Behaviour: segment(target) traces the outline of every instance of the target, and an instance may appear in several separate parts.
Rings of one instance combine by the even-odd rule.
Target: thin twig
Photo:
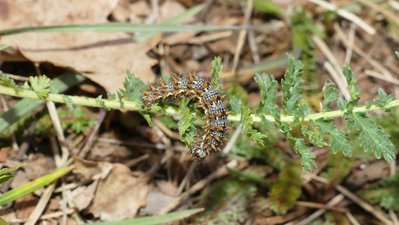
[[[60,144],[61,148],[61,160],[60,162],[56,162],[58,168],[64,165],[61,164],[67,163],[66,162],[69,156],[69,151],[66,143],[65,138],[60,120],[58,116],[54,102],[48,101],[47,100],[46,104],[53,126],[56,132],[57,138]]]
[[[385,224],[387,225],[391,225],[393,224],[383,212],[375,207],[372,206],[354,194],[344,187],[340,185],[337,185],[336,188],[339,192],[341,192],[344,196],[348,198],[354,202],[366,211],[370,213]],[[310,176],[315,180],[324,183],[329,183],[327,179],[311,174]]]
[[[239,32],[238,41],[234,54],[233,63],[232,69],[231,70],[234,75],[237,69],[240,56],[241,52],[245,42],[245,39],[247,32],[246,30],[242,30]],[[244,15],[244,19],[243,23],[245,24],[249,24],[249,23],[253,8],[253,0],[247,0],[246,8],[245,11]]]
[[[350,64],[353,53],[353,50],[352,46],[354,45],[355,33],[355,29],[353,23],[352,24],[351,22],[349,31],[348,40],[349,46],[347,46],[346,51],[344,63],[349,65]]]
[[[376,32],[376,30],[371,26],[365,22],[359,17],[354,14],[349,12],[349,11],[341,9],[339,9],[334,5],[331,3],[321,0],[309,0],[309,1],[322,7],[326,9],[331,11],[335,11],[337,14],[346,19],[352,22],[365,31],[371,35],[374,35]]]
[[[326,43],[320,38],[313,34],[312,39],[313,41],[327,59],[330,62],[337,75],[334,75],[335,73],[332,73],[332,76],[339,89],[345,98],[345,99],[349,99],[350,97],[349,91],[348,91],[347,87],[347,83],[345,78],[341,70],[342,66],[340,66],[338,62],[334,56],[332,52],[328,47]],[[325,68],[331,73],[332,72],[329,68]]]
[[[295,224],[298,225],[305,225],[311,222],[323,214],[326,210],[327,209],[320,209],[313,213],[312,214],[301,221]],[[327,203],[327,207],[331,207],[336,205],[344,199],[344,196],[341,194],[340,194],[336,196]]]
[[[351,223],[353,225],[361,225],[352,214],[348,211],[348,212],[345,213],[346,216]]]
[[[399,17],[387,9],[369,0],[355,0],[357,1],[371,8],[371,9],[376,11],[382,14],[391,21],[395,23],[396,23],[397,26],[399,26]]]
[[[41,197],[38,203],[26,222],[25,225],[32,225],[36,224],[36,223],[42,214],[55,188],[56,184],[54,183],[52,183],[46,188]]]

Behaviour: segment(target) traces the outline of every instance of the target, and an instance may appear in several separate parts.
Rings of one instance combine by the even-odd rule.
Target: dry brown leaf
[[[80,211],[87,208],[92,201],[94,197],[95,192],[98,184],[98,179],[91,184],[87,186],[83,186],[79,187],[72,191],[70,195],[71,199],[70,198],[71,201],[78,210]]]
[[[2,37],[2,43],[13,46],[20,50],[23,55],[34,62],[50,62],[58,66],[71,68],[81,73],[102,86],[109,92],[115,92],[121,88],[128,70],[134,73],[145,82],[152,81],[154,77],[151,67],[156,64],[156,60],[150,58],[145,54],[159,42],[159,36],[145,43],[133,43],[130,35],[123,33],[87,32],[72,33],[26,33]],[[37,26],[70,24],[103,23],[107,22],[107,17],[117,4],[118,0],[98,0],[94,5],[92,0],[74,0],[70,1],[54,0],[0,0],[0,7],[2,11],[0,23],[1,29],[14,28],[29,26]]]
[[[161,213],[162,210],[171,202],[177,198],[176,196],[172,196],[164,193],[157,188],[151,188],[151,189],[148,194],[146,207],[139,212],[143,212],[145,214],[155,215]]]
[[[134,217],[137,213],[138,209],[145,206],[147,195],[149,188],[147,183],[148,179],[147,175],[143,173],[137,176],[133,176],[133,175],[129,168],[122,164],[113,164],[113,168],[110,174],[104,179],[100,180],[92,203],[88,211],[92,213],[96,217],[98,217],[102,220],[110,221],[126,219]]]
[[[104,178],[108,176],[108,175],[111,171],[112,170],[113,164],[110,163],[93,161],[85,160],[75,157],[75,167],[73,172],[80,175],[86,180],[94,180]]]
[[[354,186],[358,187],[370,181],[376,180],[386,176],[389,174],[389,167],[387,163],[383,161],[376,161],[366,166],[364,169],[360,170],[356,170],[347,178],[347,182]]]

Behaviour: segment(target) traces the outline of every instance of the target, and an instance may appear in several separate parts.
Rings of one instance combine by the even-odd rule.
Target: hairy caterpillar
[[[228,113],[223,102],[223,97],[219,95],[209,82],[202,78],[198,77],[193,74],[187,76],[179,75],[173,75],[169,80],[160,79],[154,84],[149,86],[149,87],[143,94],[143,100],[146,107],[150,107],[154,102],[161,101],[165,101],[166,99],[173,98],[177,100],[182,98],[186,98],[198,101],[200,104],[199,108],[203,109],[205,122],[203,129],[204,134],[198,138],[190,148],[190,154],[197,159],[202,159],[216,152],[221,151],[221,148],[225,143],[227,139],[227,129],[228,131],[227,117]]]

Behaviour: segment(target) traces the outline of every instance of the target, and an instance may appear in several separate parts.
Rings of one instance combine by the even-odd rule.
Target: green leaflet
[[[303,98],[302,91],[303,91],[301,86],[302,82],[302,78],[301,77],[302,73],[303,65],[301,61],[297,60],[290,55],[288,55],[289,60],[288,67],[284,75],[284,79],[281,84],[282,86],[283,94],[282,101],[284,106],[284,110],[287,114],[294,115],[298,115],[298,106],[299,100]]]
[[[1,73],[0,80],[0,84],[2,85],[16,89],[17,89],[17,87],[13,79],[11,79],[8,75],[3,73],[2,75]]]
[[[23,166],[15,166],[17,167],[7,168],[1,168],[0,171],[0,184],[4,183],[5,182],[13,177],[12,175],[12,171],[13,172],[22,167]]]
[[[255,82],[258,84],[260,91],[261,98],[259,108],[258,110],[260,113],[269,114],[273,115],[275,118],[279,116],[280,112],[276,104],[278,89],[278,84],[276,80],[270,76],[265,74],[256,74],[254,78]]]
[[[264,142],[267,137],[262,133],[253,128],[253,121],[251,117],[251,110],[248,108],[244,106],[241,109],[241,119],[243,130],[243,132],[247,134],[251,139],[253,141],[261,146],[264,146]]]
[[[236,114],[240,114],[242,105],[242,101],[238,98],[236,97],[232,97],[231,99],[230,97],[230,101],[231,109],[232,113]]]
[[[221,86],[220,77],[220,73],[222,69],[222,62],[221,57],[218,56],[214,58],[212,62],[212,73],[211,71],[212,77],[212,81],[211,83],[215,90],[219,90]]]
[[[347,116],[348,128],[351,133],[359,134],[358,136],[360,143],[360,145],[366,153],[369,151],[373,152],[376,158],[380,159],[382,155],[386,161],[390,161],[396,158],[395,151],[395,147],[388,137],[388,135],[379,127],[378,127],[374,121],[368,118],[363,114],[358,113],[354,113]]]
[[[141,102],[142,100],[143,93],[143,89],[145,86],[143,82],[137,77],[132,73],[128,71],[127,74],[126,78],[123,84],[124,85],[124,89],[120,91],[120,96],[123,96],[123,98],[132,101],[137,102]]]
[[[30,86],[32,89],[38,95],[40,99],[46,99],[50,91],[51,80],[47,77],[44,75],[40,76],[38,76],[32,77],[34,76],[29,77],[29,82]]]
[[[317,121],[313,121],[313,122],[319,129],[321,135],[326,136],[324,135],[328,135],[331,137],[330,140],[330,145],[331,149],[334,154],[341,152],[347,157],[351,157],[352,155],[351,149],[351,145],[345,133],[336,128],[336,127],[331,121],[319,120],[315,120]]]
[[[300,154],[301,158],[301,164],[303,168],[304,171],[312,171],[316,166],[315,159],[315,155],[305,143],[303,139],[296,139],[294,142],[294,149]]]
[[[73,110],[74,106],[73,108],[73,103],[72,99],[68,96],[64,95],[62,95],[64,99],[66,105],[69,110]]]
[[[327,80],[324,86],[323,87],[323,92],[324,98],[322,104],[322,111],[327,111],[331,109],[331,104],[337,101],[339,96],[339,93],[337,89],[332,83],[330,80]]]
[[[394,100],[394,98],[392,94],[388,95],[383,89],[379,88],[378,91],[378,97],[372,102],[378,106],[382,108]]]
[[[241,113],[241,120],[243,133],[247,134],[250,138],[253,141],[261,146],[264,146],[264,142],[267,137],[262,133],[253,128],[253,124],[254,124],[253,120],[251,116],[251,109],[246,106],[243,105],[241,100],[235,97],[234,97],[230,99],[230,103],[233,114],[237,114]]]
[[[189,101],[185,99],[183,99],[182,101],[181,99],[180,109],[179,113],[181,117],[179,121],[178,122],[178,128],[181,140],[186,144],[190,146],[194,141],[196,136],[196,129],[194,123],[194,117],[191,112],[189,107],[188,106]]]
[[[343,73],[347,81],[349,94],[350,94],[350,102],[352,107],[357,104],[360,97],[360,90],[357,84],[356,79],[351,69],[348,65],[344,65],[343,69]]]
[[[99,95],[96,99],[96,102],[100,105],[102,105],[100,106],[108,111],[112,109],[111,108],[107,106],[102,96],[103,95]]]

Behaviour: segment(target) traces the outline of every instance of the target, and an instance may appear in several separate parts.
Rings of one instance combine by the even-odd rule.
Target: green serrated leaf
[[[73,106],[73,102],[72,100],[69,96],[65,95],[62,95],[62,96],[67,107],[71,112],[74,108]]]
[[[272,77],[268,75],[264,74],[256,74],[254,79],[255,81],[258,85],[260,90],[261,98],[259,108],[258,110],[260,113],[269,114],[275,117],[275,118],[280,116],[280,112],[276,104],[277,95],[278,91],[278,84],[276,80]]]
[[[8,75],[3,73],[2,75],[1,73],[0,80],[0,85],[2,85],[16,89],[17,87],[13,79],[11,79]]]
[[[345,110],[348,108],[348,101],[346,100],[340,96],[339,96],[337,101],[337,105],[339,109],[344,111]]]
[[[251,116],[251,110],[247,107],[243,106],[241,109],[241,121],[243,129],[243,132],[249,136],[251,140],[260,145],[260,146],[264,146],[264,143],[267,137],[262,133],[258,131],[253,128],[253,120]]]
[[[392,94],[388,95],[384,90],[384,89],[379,88],[378,91],[378,98],[376,98],[373,103],[382,108],[394,100],[394,98]]]
[[[313,170],[316,166],[315,159],[315,155],[309,148],[305,143],[303,139],[297,138],[294,143],[294,149],[300,154],[301,158],[301,164],[303,168],[304,171],[309,171]]]
[[[196,136],[196,129],[194,123],[194,117],[191,113],[190,109],[188,106],[189,101],[187,100],[182,100],[180,106],[180,108],[179,113],[181,117],[179,121],[178,122],[178,127],[180,136],[182,141],[186,144],[190,146],[194,141]]]
[[[213,87],[217,90],[219,90],[221,86],[220,77],[220,73],[222,69],[222,61],[221,57],[218,56],[214,58],[212,62],[212,73],[211,71],[212,77],[212,82],[211,82]]]
[[[142,102],[143,89],[145,86],[143,82],[137,77],[132,73],[129,71],[128,70],[126,78],[123,85],[124,85],[124,90],[121,91],[123,94],[120,95],[125,97],[125,99],[136,102]]]
[[[22,167],[23,166],[15,166],[17,167],[5,168],[0,169],[0,184],[1,184],[12,178],[12,172],[13,172]]]
[[[337,101],[339,96],[339,93],[336,87],[334,86],[332,86],[332,82],[328,80],[327,80],[323,88],[323,92],[324,98],[322,104],[322,111],[327,111],[331,109],[331,105],[332,103]]]
[[[45,99],[47,98],[50,91],[51,79],[50,79],[44,75],[40,76],[32,77],[29,77],[29,82],[30,86],[34,92],[38,95],[39,98],[44,100]]]
[[[282,170],[278,177],[277,182],[273,183],[270,194],[271,205],[270,208],[277,213],[281,214],[285,214],[287,211],[293,207],[300,196],[301,192],[302,182],[301,169],[297,164],[290,162],[285,165]]]
[[[110,110],[111,110],[105,103],[104,99],[103,98],[101,94],[100,97],[99,95],[96,99],[96,101],[100,106],[101,104],[101,107],[109,111]]]
[[[302,73],[303,65],[301,61],[297,60],[292,56],[288,55],[289,60],[288,67],[284,75],[284,78],[281,83],[283,92],[283,96],[282,98],[285,112],[289,114],[296,115],[298,114],[298,106],[299,100],[303,98],[301,85],[302,83],[302,79],[301,77]]]
[[[358,86],[357,85],[356,79],[349,65],[344,65],[343,69],[343,73],[347,81],[348,86],[348,90],[350,95],[351,101],[350,99],[351,104],[357,104],[358,101],[360,97],[360,90]]]
[[[231,110],[233,114],[237,114],[241,113],[242,101],[240,99],[236,97],[232,97],[230,100],[230,102]]]
[[[344,156],[349,157],[353,156],[352,155],[351,149],[351,145],[345,133],[341,131],[334,125],[332,121],[318,120],[312,122],[320,129],[320,133],[324,136],[324,135],[328,135],[331,136],[331,142],[330,144],[332,152],[335,154],[339,152],[342,152]]]
[[[386,161],[390,161],[396,158],[395,151],[395,147],[388,137],[388,135],[379,127],[377,125],[374,121],[366,117],[366,115],[358,113],[354,113],[347,116],[348,127],[349,131],[358,135],[361,147],[363,148],[365,152],[369,151],[373,152],[376,158],[380,159],[382,155]]]
[[[399,60],[399,51],[395,51],[396,56]]]
[[[308,139],[311,143],[318,147],[326,147],[330,145],[323,139],[323,135],[314,131],[308,126],[303,125],[302,127],[301,125],[301,131],[302,135]]]

